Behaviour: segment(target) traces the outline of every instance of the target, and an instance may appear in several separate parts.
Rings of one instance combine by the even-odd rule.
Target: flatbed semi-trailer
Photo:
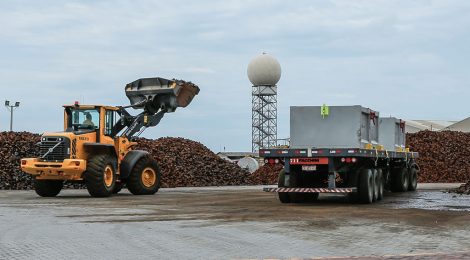
[[[266,192],[278,192],[280,201],[284,203],[313,201],[318,198],[319,193],[347,193],[352,199],[365,203],[371,203],[382,199],[384,195],[384,190],[399,192],[412,191],[416,190],[419,167],[414,160],[418,157],[418,153],[409,151],[405,146],[405,125],[403,121],[393,118],[379,119],[378,112],[359,106],[342,106],[329,108],[314,106],[304,106],[302,107],[291,107],[291,122],[290,127],[291,137],[290,148],[276,148],[260,149],[259,154],[264,160],[266,164],[282,164],[285,168],[279,173],[278,188],[264,188]],[[380,132],[387,133],[381,138]]]
[[[282,164],[284,168],[279,175],[278,188],[265,188],[264,191],[271,192],[278,192],[282,203],[311,201],[317,198],[319,193],[350,193],[351,197],[365,203],[370,203],[382,199],[385,189],[397,192],[412,191],[416,190],[419,167],[415,162],[419,153],[406,151],[391,151],[371,149],[347,148],[310,148],[304,149],[274,148],[272,149],[260,149],[259,154],[264,160],[266,164]]]

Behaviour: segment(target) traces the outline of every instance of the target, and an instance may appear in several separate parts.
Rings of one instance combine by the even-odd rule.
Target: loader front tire
[[[107,155],[97,155],[88,160],[87,169],[84,175],[87,189],[90,195],[94,197],[107,197],[113,194],[114,189],[115,191],[116,175],[116,159],[111,156]]]
[[[159,167],[156,161],[149,156],[145,156],[140,159],[135,165],[131,172],[126,184],[128,189],[132,194],[137,195],[152,195],[156,193],[160,187],[161,179],[161,175]]]
[[[59,194],[61,190],[63,187],[63,181],[59,180],[39,180],[35,179],[34,181],[34,185],[35,191],[39,196],[44,197],[54,197]]]

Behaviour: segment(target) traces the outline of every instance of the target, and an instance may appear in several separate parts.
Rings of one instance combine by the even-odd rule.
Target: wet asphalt
[[[445,189],[456,185],[420,185],[418,192],[388,193],[383,201],[371,205],[353,204],[345,196],[331,195],[320,196],[319,202],[304,204],[280,204],[275,194],[262,192],[262,187],[218,187],[163,189],[153,196],[133,196],[125,190],[120,194],[109,198],[90,198],[86,190],[65,190],[57,198],[40,198],[32,191],[0,191],[0,259],[150,259],[266,259],[345,257],[360,257],[396,259],[436,259],[449,258],[462,259],[470,256],[470,196],[445,193]]]

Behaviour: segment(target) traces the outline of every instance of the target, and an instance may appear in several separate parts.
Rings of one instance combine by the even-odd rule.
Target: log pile
[[[148,151],[158,162],[161,168],[162,176],[162,187],[207,186],[276,184],[279,172],[282,166],[265,165],[252,174],[250,174],[236,165],[220,158],[202,144],[187,139],[166,137],[155,140],[140,138],[136,148]],[[420,157],[416,160],[421,169],[418,182],[460,182],[464,183],[470,181],[470,134],[458,132],[445,131],[441,132],[424,131],[407,135],[407,143],[411,150],[419,152]],[[40,139],[39,135],[26,132],[0,132],[0,189],[32,189],[32,180],[30,176],[21,172],[19,163],[21,158],[28,157],[38,157],[39,147],[35,145]],[[470,183],[461,187],[463,193],[469,193]]]
[[[158,161],[162,174],[162,187],[203,186],[248,185],[250,174],[235,164],[226,161],[220,158],[203,145],[197,142],[181,138],[168,138],[152,140],[142,138],[138,140],[138,149],[147,150]],[[0,189],[33,189],[32,179],[30,175],[23,173],[20,169],[20,159],[27,157],[39,157],[39,148],[36,144],[41,140],[39,135],[26,132],[2,132],[0,135]],[[73,184],[67,183],[64,188],[83,188],[83,185]]]
[[[470,133],[466,133],[451,131],[433,132],[435,131],[420,131],[419,133],[407,134],[407,144],[411,151],[419,152],[419,157],[416,161],[420,167],[419,182],[441,182],[446,183],[459,182],[464,183],[470,180]]]
[[[35,157],[39,155],[39,148],[36,144],[41,140],[39,135],[26,132],[0,132],[0,189],[14,189],[16,190],[31,189],[32,185],[32,180],[31,176],[22,172],[20,168],[20,159],[26,157]]]
[[[257,185],[270,185],[277,184],[278,180],[279,172],[283,169],[283,165],[281,164],[265,164],[257,170],[256,171],[252,173],[249,180],[250,184]]]
[[[148,151],[157,161],[160,167],[162,175],[162,187],[177,187],[208,186],[243,185],[247,183],[250,174],[235,164],[229,162],[222,159],[200,143],[190,140],[182,138],[177,138],[168,137],[155,140],[140,138],[136,149]]]

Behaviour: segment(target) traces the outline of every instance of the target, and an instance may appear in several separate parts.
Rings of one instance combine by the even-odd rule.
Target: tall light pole
[[[13,113],[14,109],[19,107],[20,103],[21,102],[14,102],[14,104],[10,105],[10,101],[6,100],[5,101],[5,107],[10,110],[10,131],[13,131]]]

